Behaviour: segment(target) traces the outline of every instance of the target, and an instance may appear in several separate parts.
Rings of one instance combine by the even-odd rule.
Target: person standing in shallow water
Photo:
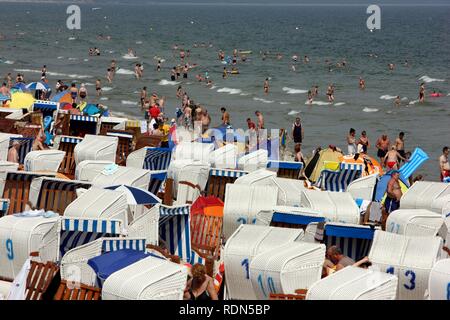
[[[267,77],[264,82],[264,93],[267,94],[269,93],[269,80]]]
[[[425,100],[425,87],[424,83],[421,83],[419,90],[419,102],[423,103]]]

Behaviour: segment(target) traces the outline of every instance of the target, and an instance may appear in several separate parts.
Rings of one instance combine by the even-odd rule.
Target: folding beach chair
[[[321,174],[317,183],[317,186],[324,190],[329,191],[345,192],[349,184],[362,176],[363,166],[359,164],[355,164],[341,163],[340,171],[323,170]]]

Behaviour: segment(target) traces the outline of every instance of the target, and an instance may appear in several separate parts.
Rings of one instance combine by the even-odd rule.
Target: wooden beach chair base
[[[269,300],[305,300],[307,291],[306,289],[299,289],[294,292],[297,294],[278,294],[270,293]]]
[[[86,301],[101,300],[101,289],[83,284],[82,283],[76,284],[72,286],[67,284],[68,281],[62,280],[60,285],[55,296],[54,295],[54,300],[67,300],[82,301]]]

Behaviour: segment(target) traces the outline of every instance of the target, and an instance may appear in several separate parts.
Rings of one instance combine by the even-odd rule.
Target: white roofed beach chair
[[[156,171],[157,170],[167,170],[170,164],[172,156],[172,150],[168,148],[145,147],[128,154],[126,166],[136,168]]]
[[[398,280],[396,276],[373,270],[349,266],[324,278],[313,284],[307,293],[306,300],[395,300]]]
[[[74,158],[77,165],[81,162],[85,160],[99,160],[110,161],[115,163],[116,157],[116,153],[118,145],[118,138],[116,137],[93,135],[87,134],[82,141],[75,146],[74,153]]]
[[[234,183],[238,178],[247,174],[247,171],[223,169],[210,168],[208,180],[205,188],[206,196],[212,195],[217,197],[223,201],[225,200],[225,196],[226,184],[230,183]]]
[[[261,253],[254,257],[250,264],[250,276],[254,292],[258,300],[263,300],[268,299],[271,293],[278,294],[294,294],[297,289],[307,289],[314,283],[320,279],[325,258],[325,245],[310,243],[299,241],[293,243],[289,243],[271,250]]]
[[[250,172],[253,171],[267,167],[267,164],[269,160],[268,153],[268,151],[263,149],[258,149],[260,150],[255,151],[243,156],[238,159],[238,169]]]
[[[426,209],[441,214],[444,206],[450,204],[450,184],[440,182],[418,181],[411,186],[403,195],[400,201],[400,209]]]
[[[24,162],[24,166],[26,171],[44,171],[57,172],[65,156],[65,152],[51,149],[49,150],[30,151],[26,156]]]
[[[83,181],[91,181],[107,167],[114,165],[114,162],[101,160],[85,160],[77,164],[75,171],[75,179]]]
[[[442,246],[442,239],[438,237],[410,237],[382,231],[376,231],[370,252],[368,256],[373,268],[380,271],[397,275],[398,279],[398,287],[397,296],[399,300],[424,299],[425,290],[427,290],[430,271],[439,259],[440,253]]]
[[[436,236],[444,223],[444,219],[442,215],[426,209],[399,209],[390,213],[386,222],[386,231],[402,235],[424,237],[430,236],[432,237]]]
[[[450,259],[444,259],[437,262],[431,270],[428,283],[428,292],[430,300],[450,300]]]
[[[363,166],[364,165],[358,164],[341,163],[340,171],[323,170],[317,182],[317,186],[324,190],[328,191],[345,192],[350,183],[362,176]]]
[[[253,225],[240,225],[227,241],[223,251],[225,268],[227,293],[230,299],[251,300],[255,300],[256,296],[252,286],[252,281],[250,275],[250,265],[255,256],[287,244],[292,244],[303,237],[303,230],[299,229],[291,229]]]

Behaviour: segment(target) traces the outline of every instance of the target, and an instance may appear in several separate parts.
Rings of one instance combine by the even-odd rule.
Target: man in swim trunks
[[[421,83],[419,91],[419,102],[424,102],[425,98],[425,87],[424,83]]]
[[[401,102],[400,97],[401,96],[397,96],[394,101],[396,107],[400,107]]]
[[[70,92],[72,100],[72,104],[75,103],[77,103],[78,90],[75,83],[72,83],[70,90]]]
[[[256,125],[250,118],[246,118],[248,119],[245,121],[247,121],[248,129],[250,130],[254,130],[256,129]]]
[[[95,87],[96,85],[96,89],[97,95],[98,97],[102,95],[102,92],[101,81],[102,80],[98,79],[96,81]]]
[[[269,80],[267,77],[264,82],[264,93],[267,94],[268,94],[269,90]]]
[[[226,108],[222,107],[221,109],[222,115],[222,124],[226,126],[230,125],[230,116],[228,112],[227,113]]]
[[[390,141],[387,135],[385,134],[384,134],[377,140],[376,145],[377,150],[378,148],[377,155],[380,160],[380,162],[384,167],[384,163],[383,160],[388,150],[390,143]]]
[[[404,141],[404,137],[405,133],[404,132],[400,132],[398,137],[395,142],[396,144],[396,149],[399,154],[404,158],[406,158]],[[400,164],[401,160],[399,157],[399,162]]]
[[[359,80],[359,88],[362,90],[366,89],[365,88],[365,81],[364,79],[360,77]]]
[[[385,165],[391,170],[396,170],[399,168],[399,164],[398,159],[400,159],[406,162],[410,161],[409,160],[399,154],[397,150],[395,145],[391,145],[391,150],[387,152],[382,162],[387,164]]]
[[[261,112],[259,111],[255,111],[255,115],[257,116],[258,121],[257,128],[258,130],[263,129],[264,129],[264,118]]]
[[[440,176],[442,182],[446,177],[450,177],[450,172],[449,155],[450,151],[448,146],[445,146],[443,149],[443,153],[439,158],[440,172]]]
[[[397,210],[400,206],[400,200],[402,196],[402,193],[399,180],[400,176],[400,172],[398,170],[394,170],[391,174],[391,178],[388,183],[387,188],[387,193],[386,198],[384,204],[384,209],[382,219],[382,224],[384,227],[386,222],[387,218],[392,211]]]
[[[147,88],[145,85],[141,91],[140,98],[141,107],[143,110],[145,102],[145,101],[147,98]]]
[[[300,117],[296,117],[295,121],[292,126],[292,137],[295,144],[300,143],[302,143],[303,138],[304,134],[304,129],[302,125]]]
[[[177,72],[176,67],[173,67],[171,71],[171,81],[175,81],[176,79]]]

